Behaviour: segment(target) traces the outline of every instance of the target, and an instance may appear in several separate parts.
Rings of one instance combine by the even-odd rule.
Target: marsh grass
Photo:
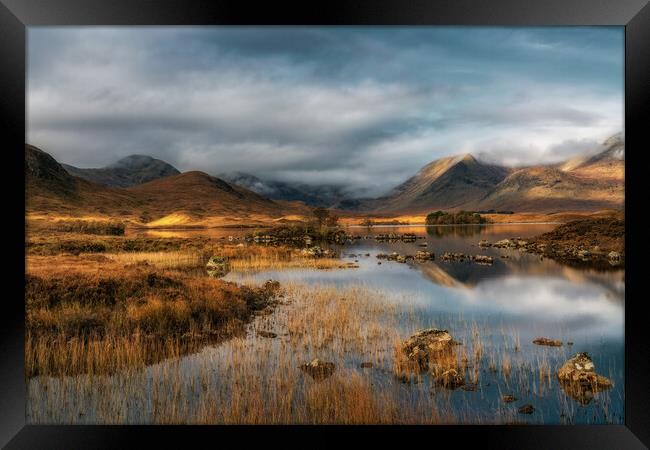
[[[390,383],[383,389],[376,389],[374,378],[358,368],[359,361],[370,361],[378,367],[391,370],[391,343],[399,337],[396,328],[389,325],[398,319],[398,311],[394,304],[382,301],[380,294],[361,287],[351,287],[340,291],[333,287],[314,287],[291,284],[285,287],[286,299],[273,315],[260,315],[249,327],[248,338],[237,337],[217,347],[208,347],[195,361],[198,366],[188,380],[179,366],[179,361],[153,366],[144,371],[130,369],[112,377],[83,375],[70,380],[71,385],[58,378],[40,377],[33,381],[34,391],[53,391],[79,390],[86,393],[64,417],[58,412],[41,410],[43,404],[35,401],[30,412],[32,420],[39,422],[41,417],[54,417],[58,420],[77,423],[92,420],[102,423],[135,423],[122,400],[125,394],[118,390],[123,386],[143,383],[152,386],[151,390],[133,391],[132,405],[152,405],[144,408],[148,415],[140,422],[171,423],[433,423],[440,419],[431,403],[419,400],[403,403],[403,386]],[[333,376],[319,383],[298,370],[298,365],[315,357],[335,362],[337,369]],[[258,330],[271,330],[280,335],[279,339],[269,339],[256,336]],[[75,411],[92,410],[91,416],[80,416]],[[348,355],[354,355],[355,362],[351,365]],[[86,380],[84,386],[79,387],[80,380]],[[230,380],[216,385],[216,380]]]
[[[567,357],[565,349],[524,348],[516,330],[498,329],[457,316],[424,317],[410,302],[360,284],[344,286],[286,283],[277,299],[245,274],[260,270],[294,268],[335,269],[343,264],[339,258],[311,258],[292,248],[226,244],[196,239],[149,239],[64,233],[59,241],[47,235],[33,237],[34,247],[28,251],[26,290],[26,374],[28,378],[28,418],[31,423],[151,423],[244,424],[343,423],[519,423],[523,421],[544,422],[543,413],[522,419],[515,408],[523,401],[533,403],[551,395],[557,397],[563,423],[573,423],[582,409],[558,385],[553,373]],[[426,327],[444,327],[463,344],[424,372],[402,357],[400,345],[412,333]],[[233,270],[243,272],[241,285],[207,278],[188,269],[200,269],[211,255],[227,256]],[[335,363],[333,376],[317,382],[298,368],[315,358]],[[473,390],[450,389],[435,382],[448,367],[458,371]],[[521,402],[476,410],[477,397],[487,402],[493,392],[514,394]],[[606,415],[611,400],[608,391],[593,396]],[[360,368],[361,363],[371,363],[373,368]],[[81,249],[97,246],[87,254]],[[607,417],[615,423],[622,418]]]
[[[147,270],[127,270],[97,274],[71,274],[54,277],[28,276],[26,280],[26,373],[28,377],[45,374],[70,375],[81,373],[111,373],[127,367],[139,367],[192,350],[196,344],[215,340],[234,333],[253,313],[273,304],[273,298],[277,291],[277,286],[247,287],[208,278],[198,278],[170,272]]]
[[[246,246],[230,246],[222,249],[219,254],[229,259],[232,270],[243,271],[280,270],[278,269],[297,268],[330,269],[347,268],[349,265],[340,260],[338,257],[318,257],[308,256],[301,253],[300,249],[283,246],[244,245]]]
[[[146,263],[157,268],[164,269],[176,269],[197,268],[205,266],[209,257],[207,253],[195,251],[170,251],[166,252],[124,252],[105,255],[110,259],[121,264],[139,264]]]
[[[171,359],[139,369],[132,367],[108,376],[93,372],[73,377],[37,377],[30,380],[28,414],[31,423],[292,424],[346,424],[369,423],[409,424],[432,423],[544,423],[544,410],[527,417],[517,413],[518,406],[529,402],[535,404],[546,395],[558,396],[562,423],[573,423],[580,410],[549,375],[564,358],[563,354],[533,347],[534,357],[526,358],[524,352],[502,343],[502,330],[490,330],[486,325],[452,317],[444,319],[444,324],[462,344],[428,371],[417,370],[399,357],[398,347],[411,332],[434,324],[421,321],[416,312],[363,285],[341,286],[286,283],[279,303],[270,315],[262,309],[244,331],[217,346],[208,346],[196,353],[184,356],[180,349]],[[449,389],[434,383],[441,370],[450,367],[459,371],[476,392]],[[320,381],[314,380],[298,367],[314,358],[332,362],[337,366],[332,376]],[[475,397],[482,398],[493,389],[498,395],[513,394],[519,400],[510,404],[499,403],[489,410],[475,410]],[[597,393],[600,408],[606,409],[609,401],[607,393]],[[138,345],[134,345],[134,356],[125,353],[124,358],[137,358]],[[373,363],[372,369],[360,368],[362,362]],[[261,331],[274,333],[277,337],[263,337]],[[479,347],[485,355],[475,359]],[[243,278],[244,286],[255,282]],[[458,397],[467,399],[459,404]]]

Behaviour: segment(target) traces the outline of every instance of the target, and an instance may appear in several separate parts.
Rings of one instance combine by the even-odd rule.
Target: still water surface
[[[506,224],[481,226],[420,226],[398,227],[348,228],[351,234],[413,233],[420,237],[415,243],[397,243],[378,242],[373,239],[361,239],[341,248],[342,256],[348,261],[357,261],[358,269],[320,271],[299,269],[261,272],[255,275],[256,280],[276,279],[282,282],[332,283],[341,286],[361,283],[386,293],[402,305],[414,307],[424,323],[450,330],[453,335],[460,322],[478,324],[490,344],[496,348],[510,336],[518,336],[522,348],[517,354],[518,364],[531,364],[531,377],[539,376],[533,372],[541,357],[547,359],[553,374],[567,358],[578,352],[588,352],[594,361],[597,371],[611,378],[615,387],[586,406],[575,401],[574,422],[623,421],[624,349],[624,270],[602,272],[568,267],[539,256],[509,249],[482,248],[477,245],[481,238],[493,242],[506,238],[532,236],[552,230],[556,224]],[[437,256],[446,251],[488,255],[494,258],[493,265],[481,265],[470,262],[447,262],[438,260],[410,265],[383,260],[380,266],[376,257],[377,253],[415,254],[423,242]],[[491,384],[489,373],[483,379],[482,396],[458,390],[451,394],[465,409],[469,398],[477,409],[496,408],[500,399],[499,380],[495,373]],[[552,388],[543,395],[537,394],[529,401],[544,412],[543,423],[562,423],[562,402],[566,400],[557,392],[559,388],[553,375]],[[541,336],[574,343],[560,348],[542,347],[532,344],[532,340]],[[250,278],[250,274],[231,273],[225,279],[236,281]],[[606,418],[598,401],[608,402]]]
[[[293,281],[321,286],[330,284],[340,287],[361,285],[380,291],[398,307],[414,311],[420,324],[448,329],[454,338],[468,344],[471,337],[470,326],[480,330],[486,354],[501,358],[503,347],[516,341],[519,349],[510,357],[520,379],[528,373],[530,379],[524,382],[504,378],[502,372],[483,369],[477,391],[454,390],[445,393],[445,404],[460,421],[488,423],[503,422],[503,416],[496,413],[507,407],[513,409],[513,422],[538,423],[622,423],[624,419],[624,269],[602,272],[567,267],[548,259],[510,249],[480,248],[477,244],[482,238],[492,242],[505,238],[533,236],[554,229],[554,224],[500,224],[483,226],[350,227],[347,232],[364,236],[382,233],[414,233],[420,238],[414,243],[378,242],[371,238],[355,240],[339,249],[344,260],[358,264],[359,268],[335,270],[291,269],[227,274],[226,280],[237,282],[262,282],[271,278],[285,283]],[[198,395],[192,387],[200,380],[205,383],[205,369],[226,362],[230,349],[227,344],[205,348],[198,353],[151,366],[144,373],[142,390],[153,390],[160,373],[179,372],[184,382],[183,401],[193,402],[192,397]],[[563,391],[553,375],[560,365],[577,352],[588,352],[592,357],[597,371],[613,380],[614,387],[583,404]],[[423,263],[405,264],[383,260],[378,264],[377,253],[415,254],[424,242],[437,259]],[[470,262],[444,262],[437,257],[445,251],[488,255],[494,258],[493,265],[481,265]],[[131,423],[144,423],[152,404],[135,402],[127,410],[124,421]],[[221,239],[228,236],[240,236],[252,230],[187,230],[179,233],[195,236],[202,234]],[[398,383],[389,367],[378,367],[371,374],[378,386]],[[559,348],[543,347],[532,344],[533,339],[542,336],[561,340],[566,344]],[[517,415],[516,406],[531,403],[537,410],[533,415]],[[405,401],[413,401],[413,396],[428,395],[426,388],[409,392],[405,385]],[[500,398],[505,393],[514,393],[519,401],[506,407]],[[549,366],[552,375],[546,383],[539,371],[540,361]],[[351,368],[359,367],[359,356],[349,356],[344,363]],[[410,323],[401,323],[402,333],[405,339],[413,329]],[[225,385],[229,380],[214,376],[210,383]],[[31,380],[34,392],[39,390],[39,380]],[[93,422],[93,416],[90,410],[84,421]]]

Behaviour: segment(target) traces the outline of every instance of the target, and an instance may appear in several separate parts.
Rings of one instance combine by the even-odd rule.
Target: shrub
[[[121,236],[124,235],[125,229],[124,223],[118,222],[106,222],[79,220],[75,220],[73,221],[64,221],[57,225],[58,231],[69,232],[74,232],[84,234],[107,235]]]

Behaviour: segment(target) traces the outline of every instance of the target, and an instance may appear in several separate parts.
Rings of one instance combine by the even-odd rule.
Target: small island
[[[433,212],[427,215],[425,221],[425,225],[446,225],[469,224],[484,224],[489,223],[488,219],[482,216],[478,213],[467,211],[460,211],[456,213],[450,213],[438,210],[440,211]]]

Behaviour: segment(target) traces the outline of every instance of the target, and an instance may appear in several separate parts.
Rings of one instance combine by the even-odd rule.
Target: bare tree
[[[329,211],[325,208],[321,207],[317,207],[312,210],[312,213],[316,219],[320,230],[323,226],[326,222],[329,216]]]

